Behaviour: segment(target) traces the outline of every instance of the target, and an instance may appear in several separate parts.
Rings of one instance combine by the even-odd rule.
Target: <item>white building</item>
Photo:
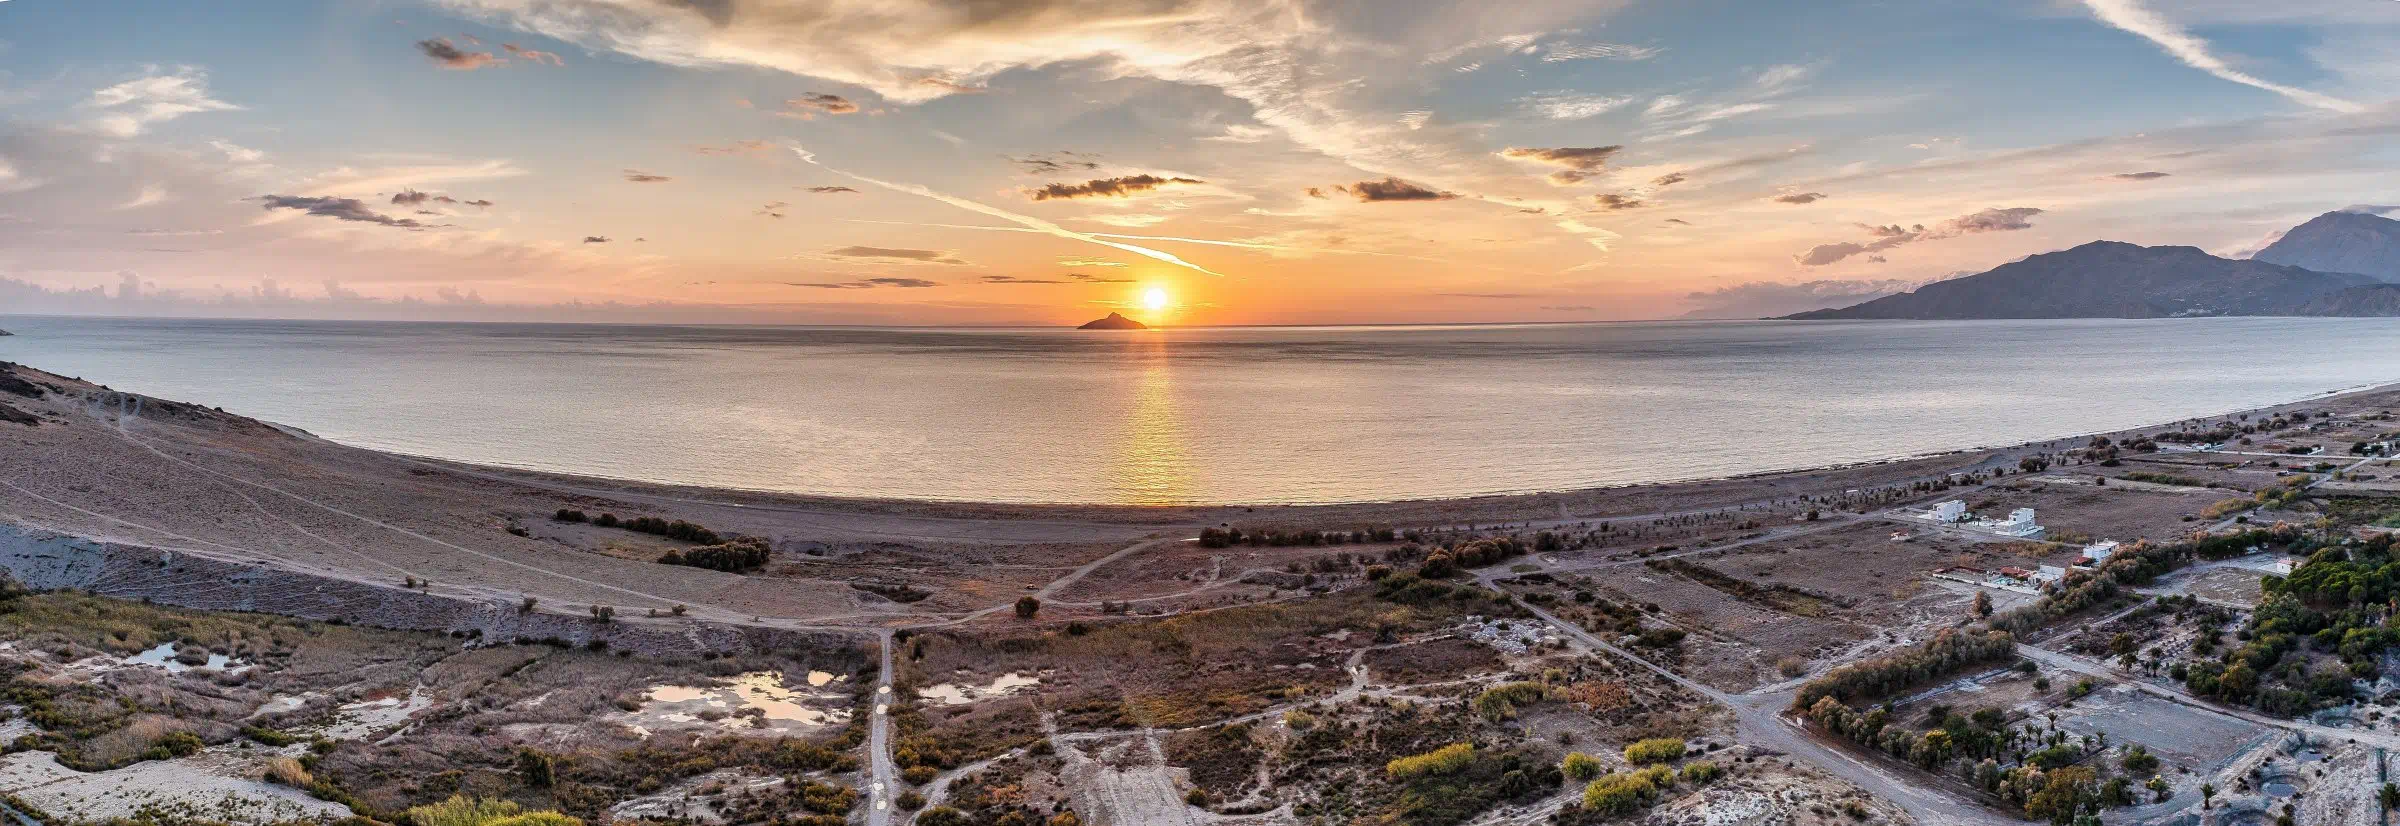
[[[2299,564],[2297,558],[2286,556],[2274,560],[2268,564],[2266,569],[2269,573],[2280,576],[2290,576]]]
[[[1934,521],[1942,523],[1954,523],[1964,521],[1968,515],[1967,507],[1963,501],[1955,500],[1947,500],[1934,505],[1931,512],[1931,517]]]
[[[2037,581],[2054,582],[2062,580],[2066,573],[2066,569],[2060,566],[2048,565],[2040,565],[2034,577]]]
[[[1986,530],[2003,535],[2028,539],[2039,538],[2046,530],[2036,522],[2035,511],[2030,508],[2019,508],[2012,511],[2005,520],[1984,520],[1977,525]]]
[[[2083,558],[2089,562],[2096,563],[2105,561],[2119,549],[2120,543],[2112,539],[2083,547],[2082,554]]]

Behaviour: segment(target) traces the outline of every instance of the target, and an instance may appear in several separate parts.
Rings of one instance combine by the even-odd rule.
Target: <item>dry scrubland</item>
[[[236,415],[121,392],[9,365],[0,378],[0,562],[18,584],[0,601],[5,803],[39,822],[286,823],[360,818],[419,826],[551,826],[564,823],[953,824],[1991,824],[2103,814],[2116,823],[2369,823],[2377,816],[2377,746],[2400,747],[2386,705],[2400,686],[2386,531],[2400,529],[2400,481],[2384,463],[2400,395],[2374,392],[2088,439],[1752,478],[1484,499],[1299,508],[1038,507],[857,501],[649,485],[466,466],[358,451]],[[1951,497],[1986,515],[2032,506],[2051,533],[2035,542],[1910,519],[1903,511]],[[2040,589],[1984,585],[2002,569],[2073,564],[2082,541],[2122,540],[2121,560]]]

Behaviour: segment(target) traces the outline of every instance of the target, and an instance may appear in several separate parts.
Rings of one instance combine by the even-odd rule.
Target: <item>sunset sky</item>
[[[1113,311],[1169,324],[1606,320],[1779,313],[1854,300],[2100,238],[2246,254],[2276,231],[2328,210],[2400,205],[2400,0],[2060,0],[2056,2],[1442,2],[1423,0],[387,0],[383,2],[0,0],[0,311],[234,316],[944,325],[1077,323]]]

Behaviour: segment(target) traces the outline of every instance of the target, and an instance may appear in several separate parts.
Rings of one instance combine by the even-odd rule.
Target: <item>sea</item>
[[[1334,503],[1526,492],[1705,478],[1867,461],[2092,433],[2291,401],[2400,380],[2400,320],[2261,318],[1908,322],[1680,322],[1506,325],[1218,328],[1143,331],[182,320],[0,316],[0,358],[149,395],[225,408],[359,447],[502,466],[660,482],[855,497],[1026,503]]]

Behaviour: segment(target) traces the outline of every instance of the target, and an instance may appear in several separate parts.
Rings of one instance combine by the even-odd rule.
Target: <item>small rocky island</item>
[[[0,337],[4,337],[13,336],[14,334],[10,332],[0,328]]]
[[[1111,312],[1108,316],[1080,325],[1079,330],[1137,330],[1150,329],[1146,324],[1126,317],[1119,313]]]

